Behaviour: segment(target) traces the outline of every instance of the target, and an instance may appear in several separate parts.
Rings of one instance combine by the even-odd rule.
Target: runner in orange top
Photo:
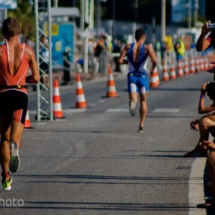
[[[0,46],[0,117],[0,132],[1,136],[0,155],[0,161],[2,169],[2,185],[4,190],[10,190],[12,181],[9,171],[14,172],[18,170],[20,162],[19,159],[19,152],[24,125],[25,118],[27,110],[28,100],[26,85],[26,83],[35,83],[39,82],[40,78],[38,67],[33,50],[29,47],[19,42],[19,35],[21,32],[20,26],[17,20],[13,18],[8,18],[3,23],[2,28],[2,32],[6,40],[5,44]],[[27,77],[27,73],[29,66],[32,72],[32,75]]]

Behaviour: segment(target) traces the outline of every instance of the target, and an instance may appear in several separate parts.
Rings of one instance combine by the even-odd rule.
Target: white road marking
[[[64,119],[59,119],[61,118],[54,120],[57,122],[64,122],[68,120]]]
[[[67,109],[63,110],[63,113],[81,113],[86,112],[87,109],[85,108],[82,108],[78,109]]]
[[[188,183],[188,192],[189,204],[190,208],[189,211],[189,215],[206,215],[206,211],[207,210],[203,209],[196,208],[197,204],[201,204],[204,203],[204,186],[203,179],[205,164],[206,158],[195,158],[191,168],[191,171]]]
[[[42,125],[46,125],[48,123],[46,122],[38,122],[37,124],[38,126]]]
[[[204,203],[204,183],[203,179],[204,171],[205,166],[206,158],[195,158],[191,168],[191,171],[188,183],[188,196],[190,209],[189,210],[189,215],[206,215],[207,213],[208,212],[204,209],[202,209],[196,208],[196,205]],[[210,137],[210,141],[213,141],[213,137],[211,135]]]
[[[95,103],[92,104],[89,104],[90,107],[94,107],[98,105]]]
[[[152,112],[157,113],[177,113],[181,110],[180,109],[176,109],[172,108],[173,109],[169,108],[159,108],[157,109],[156,109]]]
[[[102,99],[97,102],[102,103],[106,102],[106,100],[104,99]]]
[[[127,109],[109,109],[105,112],[110,113],[115,113],[124,112],[128,113],[130,111]]]

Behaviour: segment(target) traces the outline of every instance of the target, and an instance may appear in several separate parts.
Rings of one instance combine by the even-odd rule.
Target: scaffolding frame
[[[52,99],[53,95],[53,88],[52,67],[52,47],[51,42],[52,37],[51,35],[52,31],[51,26],[52,28],[51,5],[51,0],[35,0],[34,3],[35,10],[36,40],[36,59],[38,63],[41,76],[45,76],[49,78],[49,85],[48,87],[43,84],[44,83],[39,82],[37,85],[37,106],[36,121],[40,121],[44,119],[48,120],[53,121],[54,118],[53,113],[53,103]],[[41,65],[42,62],[46,61],[40,53],[40,47],[42,47],[46,49],[49,53],[48,74],[44,71],[42,70]],[[44,35],[49,38],[48,39],[48,48],[45,47],[40,41],[40,35]],[[48,36],[44,31],[44,24],[47,24],[48,28]],[[41,14],[42,10],[44,12],[42,16]],[[44,108],[44,104],[46,105]]]

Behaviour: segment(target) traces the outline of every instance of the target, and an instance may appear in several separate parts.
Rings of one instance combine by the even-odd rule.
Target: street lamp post
[[[99,36],[100,22],[100,0],[97,0],[97,36]]]
[[[198,0],[195,0],[195,6],[194,19],[194,27],[196,27],[198,20],[198,11],[199,5],[198,4]]]
[[[189,0],[188,5],[188,28],[191,28],[192,27],[191,22],[192,13],[191,15],[192,12],[192,9],[191,0]]]
[[[99,37],[101,26],[101,2],[105,2],[108,0],[97,0],[97,34]]]
[[[84,23],[85,19],[84,15],[85,17],[85,13],[84,9],[85,7],[84,6],[84,2],[85,4],[84,0],[81,0],[81,29],[84,30]]]
[[[84,32],[84,73],[88,73],[88,37],[89,31],[88,26],[87,26]],[[86,24],[87,23],[89,22],[89,8],[88,6],[89,0],[85,0],[85,14],[84,18]]]
[[[161,35],[162,41],[164,41],[164,38],[166,34],[166,0],[162,0],[162,8],[161,6],[162,10],[162,20]]]
[[[115,0],[112,0],[112,17],[113,21],[112,28],[112,36],[114,39],[115,35]]]
[[[135,35],[135,32],[137,28],[138,18],[138,9],[139,1],[137,0],[135,0],[134,9],[134,22],[132,24],[132,35]]]
[[[58,6],[58,0],[55,0],[54,3],[54,7],[57,8]]]

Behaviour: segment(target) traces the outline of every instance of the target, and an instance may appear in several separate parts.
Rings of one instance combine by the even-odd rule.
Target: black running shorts
[[[9,123],[13,122],[13,121],[22,123],[23,124],[25,123],[25,119],[27,111],[28,102],[28,98],[27,94],[17,90],[6,90],[8,91],[1,92],[0,95],[0,115],[5,117],[8,119]]]

